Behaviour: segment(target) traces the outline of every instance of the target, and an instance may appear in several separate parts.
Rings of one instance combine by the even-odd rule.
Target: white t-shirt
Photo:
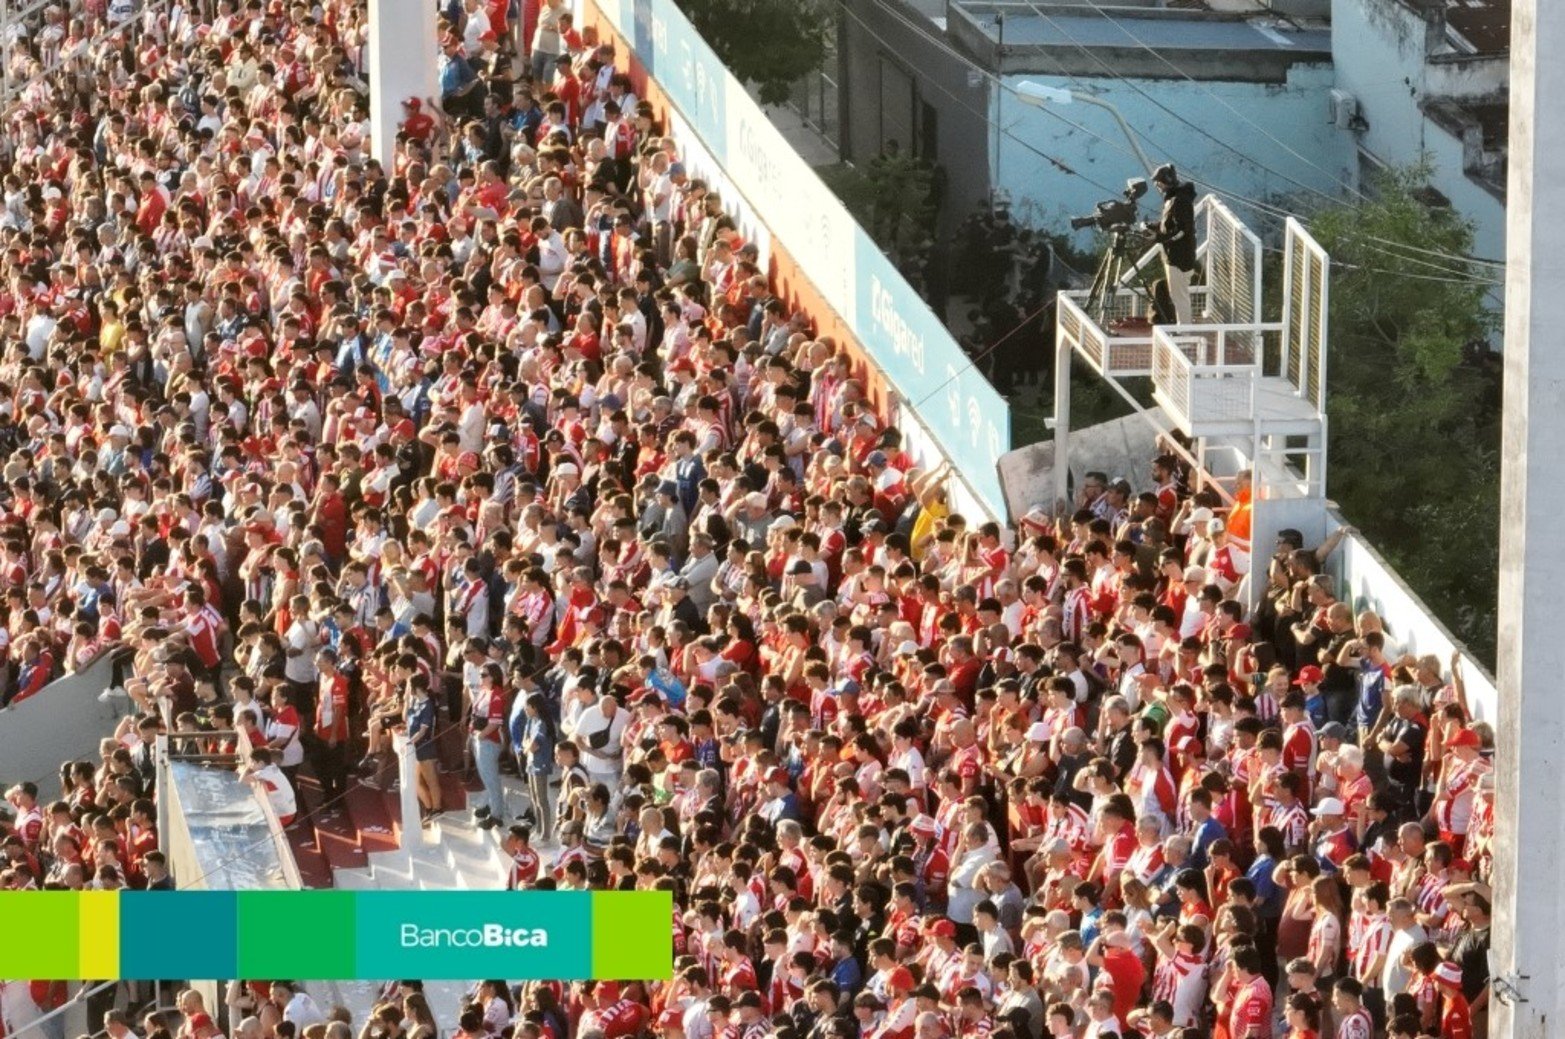
[[[304,754],[298,726],[282,724],[275,717],[266,724],[265,735],[269,741],[281,739],[285,740],[281,753],[281,766],[287,768],[302,766]]]
[[[280,819],[286,819],[296,814],[297,804],[294,791],[286,776],[276,764],[271,764],[256,770],[255,775],[261,782],[273,810]],[[296,1000],[303,994],[295,995]]]
[[[313,623],[305,620],[295,620],[286,633],[287,648],[300,651],[296,655],[286,656],[285,673],[288,680],[297,683],[313,683],[319,677],[314,660],[314,655],[317,644],[316,628]]]
[[[294,993],[284,1010],[284,1019],[294,1024],[300,1032],[312,1024],[325,1023],[325,1016],[313,999],[305,992],[300,991]]]

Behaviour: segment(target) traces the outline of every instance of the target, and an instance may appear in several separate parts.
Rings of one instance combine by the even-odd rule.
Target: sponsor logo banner
[[[0,919],[8,932],[28,939],[0,945],[0,976],[22,979],[118,978],[123,979],[290,977],[312,980],[371,980],[395,977],[454,980],[493,976],[531,980],[668,979],[672,972],[672,900],[669,892],[315,891],[50,892],[0,892]]]

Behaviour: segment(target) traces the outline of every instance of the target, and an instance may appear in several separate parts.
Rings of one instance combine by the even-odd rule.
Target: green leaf
[[[1332,497],[1434,611],[1482,659],[1492,663],[1495,644],[1498,542],[1499,368],[1482,345],[1497,327],[1497,314],[1484,304],[1495,269],[1466,261],[1473,247],[1472,227],[1450,208],[1427,205],[1422,199],[1429,169],[1417,166],[1388,171],[1369,186],[1369,202],[1332,208],[1312,218],[1310,230],[1332,257],[1328,397]]]

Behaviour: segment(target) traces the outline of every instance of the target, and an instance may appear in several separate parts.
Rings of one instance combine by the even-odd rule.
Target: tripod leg
[[[1109,294],[1108,290],[1112,283],[1110,279],[1112,260],[1112,254],[1107,254],[1099,265],[1087,298],[1087,311],[1100,325],[1104,322]]]

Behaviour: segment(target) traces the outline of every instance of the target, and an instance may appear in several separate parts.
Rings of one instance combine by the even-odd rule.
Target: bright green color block
[[[595,892],[592,896],[592,976],[597,979],[664,980],[672,978],[672,892]]]
[[[0,944],[0,977],[19,979],[67,979],[80,977],[80,897],[76,892],[54,891],[0,891],[0,918],[6,921],[6,932],[14,939]]]
[[[250,891],[238,893],[238,957],[240,977],[293,977],[315,980],[344,980],[356,978],[356,896],[352,890],[308,890],[304,891]]]

